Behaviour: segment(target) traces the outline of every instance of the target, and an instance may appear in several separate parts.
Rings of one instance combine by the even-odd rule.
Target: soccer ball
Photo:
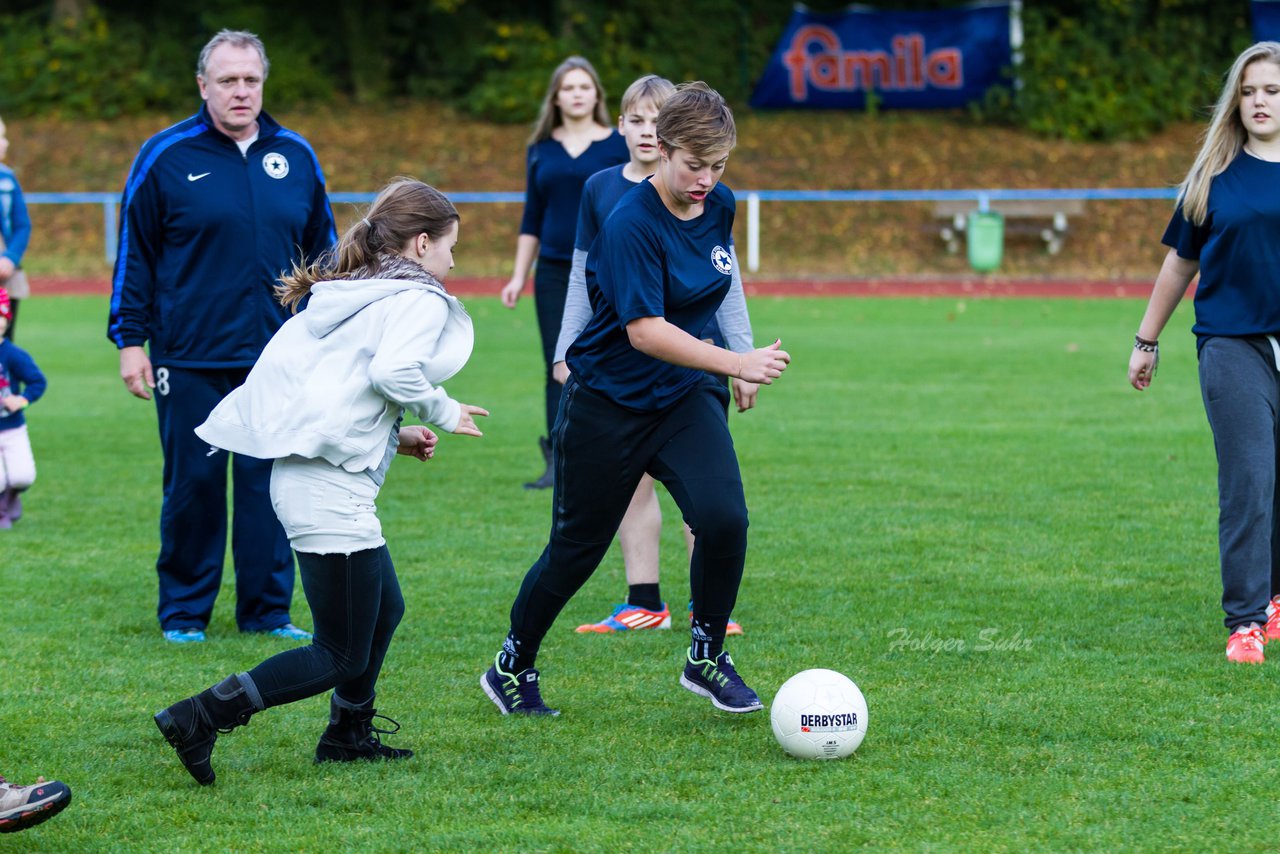
[[[806,759],[836,759],[848,756],[858,748],[866,734],[868,718],[866,701],[856,684],[844,675],[828,669],[810,669],[798,673],[786,681],[777,692],[771,707],[771,723],[774,734],[782,748],[794,757]]]

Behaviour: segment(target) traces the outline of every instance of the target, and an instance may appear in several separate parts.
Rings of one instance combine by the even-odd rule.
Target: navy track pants
[[[295,574],[291,548],[270,502],[269,487],[272,462],[212,449],[193,432],[223,397],[245,381],[249,368],[201,370],[157,366],[155,396],[164,462],[162,507],[160,525],[161,549],[156,563],[159,580],[158,616],[162,630],[190,628],[203,629],[208,625],[221,582],[227,534],[227,476],[229,455],[233,481],[232,552],[236,581],[236,622],[241,631],[265,631],[288,624]]]

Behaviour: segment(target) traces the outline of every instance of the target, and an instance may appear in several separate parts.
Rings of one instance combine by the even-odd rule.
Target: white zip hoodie
[[[436,385],[455,375],[468,360],[474,345],[473,324],[458,300],[433,284],[401,279],[323,281],[312,286],[307,308],[286,322],[267,345],[244,384],[225,397],[195,433],[213,446],[255,458],[272,459],[293,455],[322,459],[353,473],[377,468],[384,461],[392,432],[405,411],[450,433],[458,426],[461,406]]]

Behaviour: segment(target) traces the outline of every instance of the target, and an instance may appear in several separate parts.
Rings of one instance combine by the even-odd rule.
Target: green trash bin
[[[993,272],[1000,267],[1003,251],[1004,223],[1003,215],[997,212],[976,210],[968,213],[966,230],[968,258],[971,267],[978,272]]]

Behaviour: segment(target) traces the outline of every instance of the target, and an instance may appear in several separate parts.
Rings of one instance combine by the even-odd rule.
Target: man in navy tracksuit
[[[227,529],[226,498],[227,453],[209,448],[193,432],[223,396],[242,383],[265,345],[287,316],[272,294],[278,276],[295,261],[312,260],[337,241],[321,168],[309,143],[262,112],[262,90],[269,66],[261,42],[253,34],[222,30],[203,48],[196,76],[205,104],[197,114],[147,140],[134,163],[123,194],[119,249],[114,273],[108,336],[120,350],[121,377],[132,395],[150,400],[154,389],[164,459],[158,615],[165,638],[175,642],[203,641],[221,579]],[[299,640],[310,636],[292,625],[289,612],[294,582],[293,554],[268,498],[271,462],[234,455],[232,548],[237,588],[236,622],[242,631],[264,631]]]

